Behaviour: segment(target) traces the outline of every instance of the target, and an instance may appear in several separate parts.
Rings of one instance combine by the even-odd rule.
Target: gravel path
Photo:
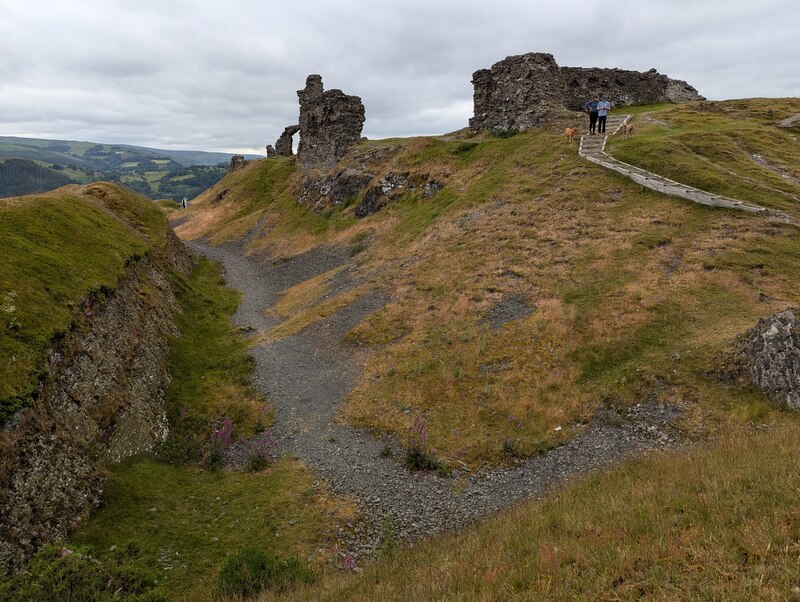
[[[335,424],[335,409],[356,383],[367,353],[341,343],[342,335],[385,302],[383,295],[376,291],[364,295],[325,320],[314,323],[292,336],[254,346],[251,351],[256,363],[254,384],[276,406],[277,420],[275,429],[279,453],[293,454],[313,468],[335,493],[351,495],[362,511],[359,520],[339,526],[340,546],[355,558],[373,555],[389,532],[399,540],[429,535],[470,524],[518,501],[542,496],[546,489],[581,474],[609,464],[629,453],[674,445],[678,436],[671,424],[679,411],[653,402],[633,407],[626,416],[609,416],[601,412],[584,431],[568,443],[514,467],[474,473],[456,469],[448,478],[432,473],[411,473],[401,465],[402,451],[396,443],[374,439],[368,432]],[[211,247],[197,240],[185,243],[195,251],[223,263],[228,285],[243,291],[243,301],[233,320],[238,326],[264,330],[278,322],[265,314],[283,289],[348,262],[347,254],[338,248],[322,248],[277,264],[244,255],[243,244]],[[382,452],[388,444],[394,453],[388,458]]]

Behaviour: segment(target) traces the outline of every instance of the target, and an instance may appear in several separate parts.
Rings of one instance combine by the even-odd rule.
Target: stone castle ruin
[[[294,134],[299,132],[300,136],[297,157],[298,163],[303,170],[314,169],[330,169],[343,157],[348,148],[360,140],[365,117],[364,105],[358,96],[344,94],[340,89],[324,91],[321,75],[312,74],[308,76],[305,88],[297,92],[299,98],[300,110],[299,124],[286,127],[274,146],[268,145],[267,150],[268,157],[277,156],[293,156],[292,141]]]
[[[541,125],[554,115],[565,110],[581,111],[586,101],[593,96],[606,95],[616,106],[662,102],[678,103],[705,99],[686,81],[672,79],[652,69],[646,72],[608,68],[560,67],[550,53],[528,53],[523,55],[510,56],[496,63],[489,69],[480,69],[473,74],[474,98],[474,115],[468,122],[473,134],[480,131],[523,130]],[[327,170],[334,167],[352,145],[359,141],[365,120],[364,105],[358,96],[348,95],[337,89],[324,91],[321,75],[313,74],[307,77],[305,88],[297,92],[300,106],[299,124],[287,126],[274,145],[266,145],[267,157],[293,156],[293,136],[299,132],[300,136],[296,161],[304,172],[313,169]]]
[[[563,109],[582,110],[586,101],[593,96],[606,95],[617,106],[662,102],[679,103],[704,99],[695,88],[684,81],[672,79],[652,69],[646,72],[607,68],[559,67],[552,55],[547,53],[530,53],[522,55],[511,56],[494,64],[490,69],[480,69],[473,74],[474,98],[474,115],[469,122],[471,132],[487,130],[523,130],[542,125],[550,115]]]
[[[293,155],[293,135],[300,133],[297,162],[303,173],[299,202],[317,211],[357,200],[356,217],[363,217],[379,210],[390,202],[413,190],[419,190],[423,197],[434,196],[445,184],[440,174],[435,179],[423,174],[386,173],[378,155],[389,150],[366,149],[362,152],[352,152],[347,169],[337,168],[337,164],[360,140],[365,118],[364,105],[359,97],[345,94],[339,89],[324,91],[321,75],[312,74],[307,77],[305,88],[297,92],[300,106],[299,123],[286,127],[274,145],[266,148],[268,157]],[[594,95],[606,94],[616,105],[661,102],[682,102],[704,99],[686,82],[668,78],[653,69],[645,73],[616,69],[559,67],[550,53],[530,53],[508,57],[489,68],[473,73],[474,95],[474,117],[468,122],[473,133],[485,130],[521,130],[538,126],[568,110],[582,110],[587,99]]]

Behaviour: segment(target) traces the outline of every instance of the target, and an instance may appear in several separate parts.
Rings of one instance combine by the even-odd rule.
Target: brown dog
[[[564,131],[564,135],[567,137],[569,142],[573,142],[573,140],[576,133],[577,135],[578,129],[577,128],[573,128],[567,127]]]
[[[626,139],[633,135],[634,131],[634,124],[630,123],[627,123],[623,125],[623,138]]]

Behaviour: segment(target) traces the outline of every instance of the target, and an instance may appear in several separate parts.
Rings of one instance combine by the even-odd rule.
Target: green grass
[[[88,545],[101,562],[112,557],[114,550],[125,547],[132,542],[138,546],[140,562],[157,573],[162,589],[170,600],[210,600],[218,574],[228,556],[249,545],[263,545],[280,558],[300,557],[304,562],[323,535],[324,513],[314,502],[317,495],[311,484],[312,475],[291,461],[282,461],[268,470],[258,474],[203,471],[199,469],[173,467],[147,457],[130,460],[112,469],[103,508],[87,524],[71,538],[71,545]]]
[[[171,439],[168,445],[179,459],[192,459],[197,449],[210,438],[213,425],[221,422],[227,415],[233,422],[235,436],[252,436],[257,422],[264,428],[271,422],[271,411],[261,397],[248,383],[253,367],[252,358],[246,354],[247,343],[237,332],[229,320],[238,305],[240,294],[236,291],[225,288],[219,265],[205,259],[199,259],[188,279],[173,275],[172,284],[181,307],[177,320],[181,335],[172,342],[169,369],[173,379],[168,391],[168,412],[172,426]]]
[[[586,478],[537,502],[525,504],[477,527],[398,551],[356,576],[331,575],[316,586],[303,588],[283,599],[310,600],[695,600],[796,600],[800,577],[800,507],[797,494],[800,484],[796,455],[800,440],[798,418],[787,415],[767,432],[737,431],[724,440],[667,455],[654,455]]]
[[[176,201],[169,199],[163,199],[161,200],[155,201],[155,204],[161,208],[168,211],[171,210],[176,210],[181,208],[181,204]]]
[[[608,150],[614,157],[656,173],[716,194],[752,202],[800,216],[800,142],[790,131],[776,127],[779,120],[800,111],[800,99],[783,99],[768,101],[731,101],[720,103],[702,103],[676,107],[672,106],[638,107],[634,121],[637,128],[636,135],[627,140],[612,140]]]
[[[44,377],[45,353],[56,337],[67,329],[77,314],[80,302],[95,292],[112,290],[124,273],[128,262],[151,251],[154,244],[163,241],[166,224],[163,215],[145,200],[128,204],[128,192],[115,187],[106,187],[107,194],[99,203],[67,193],[59,196],[24,197],[0,202],[0,236],[4,243],[4,251],[0,256],[0,410],[0,424],[12,413],[30,402],[40,379]]]

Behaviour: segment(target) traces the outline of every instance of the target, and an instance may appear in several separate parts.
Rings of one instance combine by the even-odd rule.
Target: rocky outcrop
[[[127,274],[113,292],[101,292],[83,301],[73,327],[47,355],[48,381],[41,385],[38,402],[17,414],[2,430],[0,442],[0,574],[20,568],[39,546],[62,538],[85,519],[101,501],[104,483],[102,466],[153,449],[167,438],[166,391],[170,379],[167,367],[169,348],[167,337],[178,335],[173,315],[177,305],[165,274],[147,258],[130,263]],[[175,268],[185,267],[186,257],[169,260]]]
[[[790,308],[759,321],[757,325],[735,339],[723,356],[715,371],[720,378],[742,387],[753,387],[761,391],[769,398],[778,402],[789,409],[800,410],[800,324],[797,320],[797,309]]]
[[[349,168],[344,170],[319,177],[306,177],[303,182],[303,191],[300,196],[300,203],[311,207],[316,211],[320,211],[345,204],[356,198],[373,178],[373,174],[356,169]]]
[[[397,199],[405,193],[421,189],[422,196],[427,198],[436,194],[443,186],[440,182],[433,180],[428,180],[428,177],[419,175],[411,176],[407,173],[387,173],[378,183],[367,190],[354,212],[355,216],[361,218],[377,212],[393,200]]]
[[[231,172],[244,168],[248,162],[243,155],[237,155],[232,156],[229,168],[229,172]]]
[[[277,153],[273,145],[268,144],[265,148],[267,158],[273,158],[277,156]]]
[[[559,67],[552,55],[545,53],[529,53],[524,55],[510,56],[487,69],[478,70],[473,74],[474,98],[474,115],[470,120],[470,130],[474,132],[485,130],[499,131],[528,129],[543,124],[553,112],[561,109],[582,110],[585,102],[593,96],[606,95],[616,106],[642,103],[665,102],[684,102],[703,99],[694,88],[684,81],[672,79],[652,69],[647,72],[600,68]]]
[[[277,140],[275,146],[275,152],[277,156],[293,156],[293,137],[300,129],[300,125],[292,125],[285,128],[283,132]]]
[[[747,353],[749,361],[749,372],[752,384],[772,399],[779,401],[789,409],[800,410],[800,325],[793,310],[788,309],[764,320],[760,320],[757,326],[747,333]]]
[[[365,118],[365,108],[358,96],[346,95],[341,90],[335,89],[324,91],[321,75],[312,74],[308,76],[305,89],[298,91],[300,106],[298,162],[302,169],[331,169],[346,152],[349,147],[359,142]]]

